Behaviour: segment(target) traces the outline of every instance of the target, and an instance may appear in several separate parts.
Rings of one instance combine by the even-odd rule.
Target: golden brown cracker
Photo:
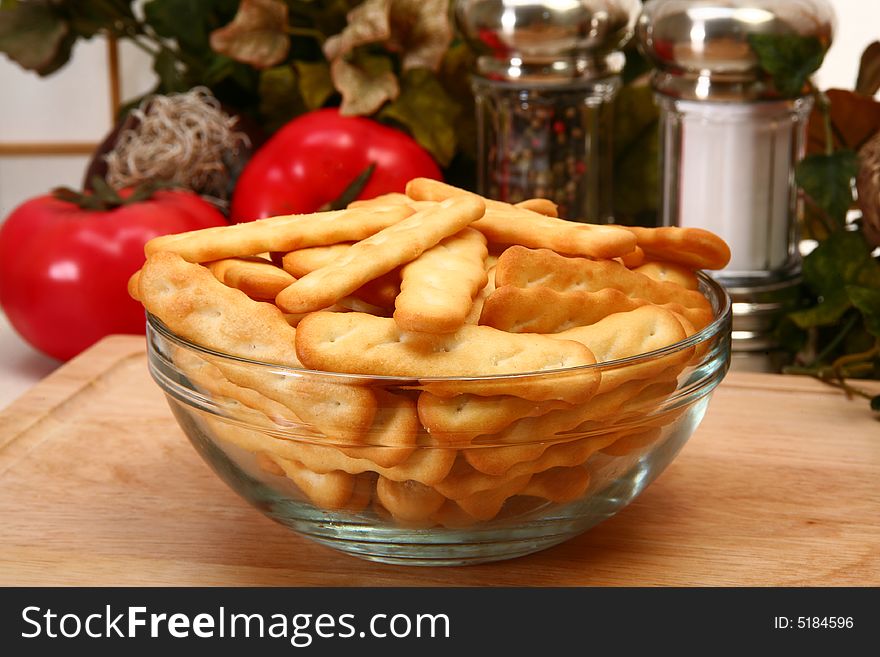
[[[723,269],[729,262],[731,255],[730,249],[724,240],[710,231],[693,227],[660,227],[656,228],[636,227],[624,227],[636,237],[638,244],[649,258],[677,263],[693,269]]]
[[[685,289],[673,283],[657,281],[630,270],[618,262],[609,260],[601,261],[564,257],[545,249],[532,250],[521,247],[511,247],[502,254],[496,266],[496,284],[499,289],[506,285],[524,288],[543,286],[562,292],[597,292],[604,289],[615,289],[634,299],[643,299],[655,305],[678,304],[681,308],[669,307],[683,314],[697,327],[705,326],[711,319],[713,315],[709,301],[699,292]]]
[[[489,282],[484,263],[488,255],[485,237],[476,230],[466,228],[458,233],[446,238],[404,266],[401,271],[400,293],[395,300],[394,321],[405,331],[437,333],[452,333],[464,324],[471,310],[475,296]]]
[[[558,401],[536,402],[508,395],[503,396],[481,397],[470,394],[463,394],[450,398],[439,397],[429,392],[421,392],[418,401],[418,414],[422,424],[434,439],[447,446],[465,445],[478,436],[497,433],[519,419],[541,415],[553,410],[570,406],[566,402]]]
[[[296,329],[289,326],[282,313],[271,304],[256,302],[240,291],[223,285],[204,267],[189,263],[173,253],[158,253],[147,259],[139,279],[139,292],[144,306],[178,336],[210,349],[240,358],[291,367],[302,367],[294,351]],[[260,372],[249,364],[224,359],[214,362],[227,379],[240,386],[252,389],[290,408],[296,416],[314,424],[329,435],[344,434],[352,440],[371,425],[376,407],[375,399],[367,388],[332,381],[327,377],[289,375],[283,372]]]
[[[258,257],[243,256],[234,258],[226,258],[204,264],[215,276],[218,280],[229,286],[240,290],[253,299],[266,301],[273,300],[278,293],[294,281],[294,277],[268,260]]]
[[[358,313],[314,313],[302,321],[297,329],[297,351],[308,367],[322,370],[404,377],[475,377],[558,369],[591,364],[594,359],[589,350],[560,340],[557,346],[555,337],[524,334],[511,334],[488,327],[467,325],[450,334],[409,333],[401,331],[394,321]],[[523,377],[517,380],[461,382],[431,383],[431,392],[443,395],[442,389],[497,395],[501,385],[512,394],[540,401],[549,399],[582,400],[591,396],[597,384],[595,372],[585,372],[580,377],[579,386],[563,386],[539,376]]]
[[[414,211],[407,205],[398,205],[379,208],[356,209],[274,217],[232,225],[207,228],[199,230],[157,237],[146,243],[144,254],[148,256],[162,251],[175,252],[189,262],[207,262],[229,257],[250,256],[266,252],[284,252],[307,247],[364,239],[410,216]]]
[[[550,217],[558,217],[558,205],[549,199],[543,198],[530,198],[515,204],[515,207],[529,210]]]
[[[571,222],[545,215],[497,201],[486,200],[486,211],[483,217],[471,226],[484,233],[489,241],[500,244],[518,244],[534,248],[548,248],[571,255],[604,258],[618,257],[633,251],[636,245],[635,236],[618,226],[604,226]],[[418,200],[440,201],[464,195],[476,196],[469,192],[438,181],[424,178],[415,178],[407,184],[406,192],[409,197]]]
[[[432,488],[411,480],[402,482],[396,482],[380,476],[376,486],[376,495],[378,500],[391,514],[395,519],[407,522],[420,522],[428,519],[439,510],[446,500],[442,495]]]
[[[582,497],[588,488],[590,480],[589,472],[583,467],[555,467],[533,475],[526,486],[518,494],[520,495],[538,497],[554,503],[567,503]]]
[[[698,278],[692,269],[682,265],[672,262],[671,261],[648,261],[635,268],[634,271],[657,281],[674,283],[688,290],[699,290],[699,285]]]
[[[471,196],[449,200],[419,212],[355,244],[330,264],[300,278],[276,296],[276,304],[286,312],[296,313],[322,309],[352,293],[366,283],[414,259],[446,237],[453,235],[483,215],[486,206],[480,198]]]

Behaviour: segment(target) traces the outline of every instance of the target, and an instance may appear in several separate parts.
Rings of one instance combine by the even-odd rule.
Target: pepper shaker
[[[639,0],[457,0],[454,11],[459,29],[476,50],[478,56],[472,82],[476,102],[478,151],[477,191],[487,197],[514,203],[533,197],[546,197],[558,203],[561,218],[604,223],[611,220],[612,157],[611,144],[612,102],[621,84],[619,74],[625,61],[620,49],[631,36],[639,8]]]
[[[804,154],[807,122],[813,103],[810,95],[783,96],[762,69],[748,39],[752,35],[815,37],[826,50],[830,45],[834,28],[834,13],[826,0],[650,0],[644,6],[636,31],[638,46],[655,66],[652,82],[659,108],[662,168],[661,224],[706,228],[722,236],[731,247],[732,257],[728,267],[715,275],[733,297],[733,361],[744,369],[773,370],[777,365],[773,332],[779,320],[796,303],[801,264],[798,226],[802,208],[794,177],[795,166]]]

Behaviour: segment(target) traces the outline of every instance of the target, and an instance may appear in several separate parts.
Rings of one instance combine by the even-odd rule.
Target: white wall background
[[[105,44],[100,38],[76,46],[73,60],[63,69],[45,79],[24,71],[0,55],[0,143],[58,141],[81,142],[99,142],[111,127],[111,118]],[[834,44],[817,78],[820,88],[835,86],[849,88],[854,85],[859,57],[867,44],[880,38],[880,0],[830,0],[838,15],[838,28]],[[88,156],[0,156],[0,221],[22,201],[59,185],[77,186],[81,183]],[[139,51],[122,43],[120,58],[123,102],[148,90],[154,82],[149,63]]]

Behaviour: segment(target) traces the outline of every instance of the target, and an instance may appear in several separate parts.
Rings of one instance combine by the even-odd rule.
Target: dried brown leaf
[[[355,62],[340,58],[331,63],[331,75],[335,86],[342,96],[340,114],[349,116],[374,114],[387,100],[393,100],[399,95],[399,87],[397,79],[390,69],[390,62],[384,57],[361,57]]]
[[[418,68],[427,68],[436,72],[440,67],[444,55],[452,39],[452,30],[449,19],[447,0],[391,0],[390,16],[391,34],[388,44],[388,48],[401,53],[403,71]]]
[[[245,63],[261,69],[274,66],[282,62],[287,56],[290,45],[290,39],[287,33],[288,21],[288,6],[280,0],[242,0],[232,23],[211,32],[210,43],[213,50],[237,61]]]
[[[873,96],[880,88],[880,42],[876,41],[868,46],[862,55],[860,61],[860,65],[856,87],[856,92],[869,96]]]
[[[347,55],[354,50],[357,46],[384,41],[390,37],[389,8],[391,0],[367,0],[353,9],[347,14],[348,25],[342,32],[327,39],[323,48],[326,58],[332,62]]]

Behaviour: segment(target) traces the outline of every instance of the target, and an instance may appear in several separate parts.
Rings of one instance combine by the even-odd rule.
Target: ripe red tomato
[[[29,200],[14,210],[0,227],[0,305],[19,334],[35,348],[52,357],[63,360],[71,358],[104,336],[115,333],[144,333],[144,315],[142,307],[127,295],[127,280],[144,262],[144,243],[155,236],[227,224],[222,214],[192,192],[176,191],[157,191],[151,199],[105,211],[84,210],[73,203],[46,195]]]
[[[403,192],[408,181],[416,177],[442,178],[441,171],[428,153],[406,134],[367,118],[341,116],[336,108],[318,110],[301,115],[284,126],[254,155],[245,167],[234,189],[230,215],[233,221],[248,221],[274,215],[314,212],[326,204],[338,199],[357,176],[373,162],[376,168],[358,197],[366,199],[390,192]]]

